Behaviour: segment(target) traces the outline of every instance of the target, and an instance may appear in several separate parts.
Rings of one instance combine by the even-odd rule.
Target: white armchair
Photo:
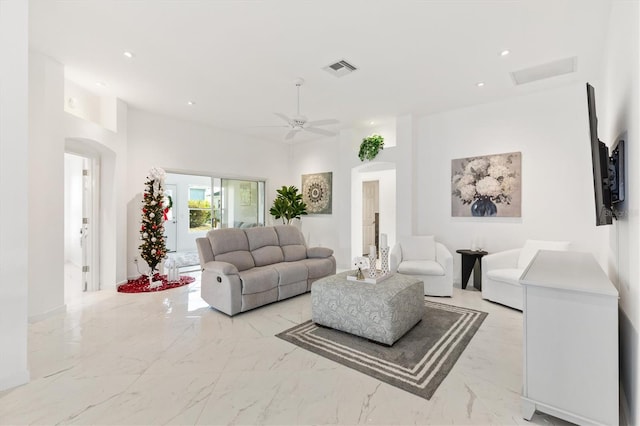
[[[482,260],[482,298],[508,306],[519,310],[523,310],[523,295],[522,288],[519,282],[520,277],[535,255],[540,250],[552,250],[565,251],[569,249],[570,242],[560,241],[527,240],[523,248],[504,251],[484,256]]]
[[[396,273],[415,276],[423,280],[424,286],[424,294],[431,296],[452,296],[453,290],[453,256],[443,244],[436,242],[433,236],[414,236],[401,238],[392,249],[390,255],[390,270]]]

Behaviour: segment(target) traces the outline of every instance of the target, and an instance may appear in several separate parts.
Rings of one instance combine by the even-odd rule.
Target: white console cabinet
[[[538,252],[520,279],[524,294],[524,343],[522,412],[525,419],[530,420],[536,410],[582,425],[618,425],[618,292],[591,254],[587,253],[542,250]]]

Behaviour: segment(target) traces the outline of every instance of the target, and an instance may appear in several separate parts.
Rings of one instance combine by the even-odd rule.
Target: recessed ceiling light
[[[105,82],[99,81],[95,83],[97,84],[96,85],[102,88],[108,87],[107,86],[107,84]]]
[[[477,85],[475,86],[480,87],[482,87],[486,84],[483,82],[479,82],[475,84]]]
[[[510,53],[510,51],[508,50],[504,50],[500,52],[500,55],[504,57],[505,56],[509,55]]]
[[[134,54],[132,52],[128,51],[124,51],[123,54],[126,57],[130,59],[134,58]]]
[[[370,125],[374,125],[376,123],[374,121],[370,121],[369,123]]]
[[[194,106],[195,104],[195,102],[193,101],[189,101],[186,103],[190,106]]]

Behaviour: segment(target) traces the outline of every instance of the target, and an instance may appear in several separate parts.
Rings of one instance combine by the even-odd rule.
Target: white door
[[[165,230],[164,234],[166,246],[168,252],[173,252],[177,251],[177,212],[176,208],[178,199],[177,198],[177,186],[174,184],[167,184],[165,187],[165,198],[164,203],[165,209],[170,205],[169,196],[173,206],[166,211],[166,219],[164,224]]]
[[[98,221],[99,195],[98,197],[99,177],[99,160],[94,158],[83,157],[82,202],[82,222],[81,235],[82,257],[82,275],[83,291],[96,291],[100,289],[99,280],[99,240],[98,236],[99,230]]]

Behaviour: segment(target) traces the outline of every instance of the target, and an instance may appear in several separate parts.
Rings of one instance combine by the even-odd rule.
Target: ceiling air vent
[[[571,57],[520,70],[512,72],[510,74],[515,84],[520,85],[557,76],[574,72],[577,70],[577,57]]]
[[[337,77],[341,77],[350,73],[358,69],[357,68],[345,60],[340,60],[327,66],[322,69]]]

